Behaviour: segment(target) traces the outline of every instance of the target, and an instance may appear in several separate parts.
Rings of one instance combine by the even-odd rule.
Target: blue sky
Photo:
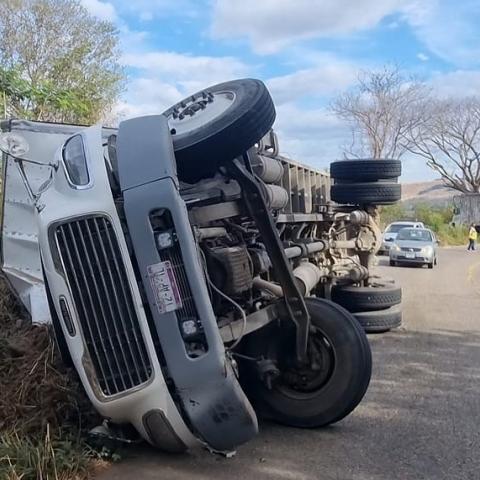
[[[263,79],[269,88],[277,108],[276,128],[282,152],[302,162],[326,169],[331,161],[342,157],[342,146],[348,142],[349,136],[346,126],[329,112],[328,105],[336,95],[354,85],[360,70],[380,68],[387,64],[396,63],[409,74],[414,74],[430,84],[439,96],[456,96],[480,94],[480,0],[201,0],[81,0],[85,7],[99,18],[113,21],[119,29],[123,54],[122,60],[129,77],[126,91],[115,109],[115,114],[123,118],[160,112],[188,94],[215,83],[241,77],[253,77]],[[420,158],[405,156],[403,181],[418,181],[436,178]]]

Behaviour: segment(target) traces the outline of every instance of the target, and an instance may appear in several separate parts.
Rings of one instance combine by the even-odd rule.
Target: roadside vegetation
[[[394,205],[382,207],[380,218],[381,220],[381,227],[384,228],[390,223],[403,220],[418,221],[423,222],[425,226],[433,230],[436,234],[442,246],[447,246],[462,245],[466,243],[468,236],[467,227],[463,225],[453,225],[453,207],[434,207],[424,204],[418,204],[412,209],[408,210],[401,204]]]
[[[81,480],[90,478],[92,473],[107,464],[99,454],[86,444],[86,431],[100,422],[73,371],[63,366],[48,326],[32,326],[4,280],[0,279],[0,480]]]

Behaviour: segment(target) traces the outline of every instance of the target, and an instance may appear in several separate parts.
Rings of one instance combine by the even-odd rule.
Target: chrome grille
[[[100,387],[105,395],[110,396],[133,388],[146,382],[152,374],[152,369],[138,322],[126,271],[117,239],[110,221],[105,216],[88,216],[56,226],[55,235],[65,275],[71,291],[88,352],[92,361]]]
[[[402,246],[401,251],[406,252],[419,252],[423,249],[420,248],[412,247],[403,247]]]

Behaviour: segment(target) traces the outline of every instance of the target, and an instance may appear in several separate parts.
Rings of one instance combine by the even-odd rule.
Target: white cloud
[[[183,98],[184,94],[173,85],[154,78],[141,78],[133,79],[129,86],[129,91],[125,98],[117,104],[114,110],[117,116],[123,118],[128,118],[137,116],[162,113],[167,108],[174,104]]]
[[[118,19],[116,10],[113,4],[108,2],[104,2],[99,0],[81,0],[81,5],[88,10],[90,14],[102,20],[116,22]]]
[[[267,81],[267,85],[277,106],[292,101],[304,96],[315,97],[330,95],[337,93],[351,85],[356,79],[358,72],[358,66],[352,63],[344,62],[328,57],[314,67],[295,71],[289,74],[272,78]]]
[[[353,2],[349,0],[325,0],[313,2],[309,0],[244,0],[240,2],[236,0],[215,0],[213,12],[212,35],[217,38],[244,37],[248,38],[254,51],[265,54],[277,52],[283,48],[299,40],[318,37],[329,37],[337,35],[343,35],[373,27],[387,15],[400,11],[404,8],[405,0],[360,0]]]
[[[324,0],[314,2],[310,0],[215,0],[213,7],[213,18],[210,31],[214,38],[245,38],[249,40],[251,47],[256,53],[265,54],[277,53],[291,45],[307,39],[346,36],[373,28],[382,20],[390,16],[397,15],[386,25],[390,28],[396,28],[402,20],[408,24],[428,51],[443,59],[460,66],[469,66],[480,63],[480,37],[478,25],[480,21],[480,2],[476,0],[408,0]]]
[[[420,41],[433,53],[439,57],[460,66],[478,65],[480,57],[480,37],[478,25],[480,21],[480,2],[476,0],[464,0],[460,1],[450,0],[425,0],[421,2],[410,2],[405,8],[405,19],[411,25]]]
[[[247,75],[250,69],[247,65],[232,57],[222,57],[196,56],[172,52],[154,51],[153,52],[125,54],[122,59],[124,65],[136,70],[136,76],[129,82],[128,91],[121,102],[116,106],[115,110],[117,115],[124,118],[147,114],[160,113],[186,96],[211,85]]]
[[[435,73],[429,81],[438,95],[444,97],[454,97],[477,96],[480,94],[480,70],[458,70],[445,73]]]
[[[429,57],[425,54],[421,52],[417,54],[417,58],[422,61],[425,62],[429,60]]]
[[[201,11],[199,3],[194,0],[111,0],[120,13],[138,18],[142,21],[150,21],[156,18],[164,18],[168,16],[177,16],[186,19],[198,16]]]
[[[239,60],[232,57],[197,56],[172,52],[156,51],[140,54],[125,54],[121,61],[127,66],[135,68],[145,73],[150,78],[158,79],[166,83],[177,86],[186,94],[193,93],[197,90],[207,87],[212,84],[221,82],[244,76],[249,72],[249,67]]]
[[[277,107],[277,118],[274,127],[279,137],[280,153],[300,162],[320,168],[326,169],[332,161],[342,158],[342,146],[349,140],[349,132],[348,127],[325,108],[304,109],[292,102]]]

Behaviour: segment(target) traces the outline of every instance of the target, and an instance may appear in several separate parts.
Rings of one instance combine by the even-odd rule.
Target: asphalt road
[[[480,436],[479,429],[480,407],[480,252],[471,253],[461,249],[440,249],[438,268],[431,270],[425,268],[389,267],[384,256],[380,260],[379,271],[402,283],[404,299],[404,327],[388,334],[370,336],[374,359],[374,371],[368,392],[360,406],[345,420],[329,428],[309,431],[287,428],[272,424],[262,424],[259,436],[239,449],[235,457],[228,459],[200,451],[178,456],[167,455],[148,447],[130,450],[125,458],[98,477],[102,480],[151,480],[263,479],[308,480],[312,479],[361,480],[480,479]]]

